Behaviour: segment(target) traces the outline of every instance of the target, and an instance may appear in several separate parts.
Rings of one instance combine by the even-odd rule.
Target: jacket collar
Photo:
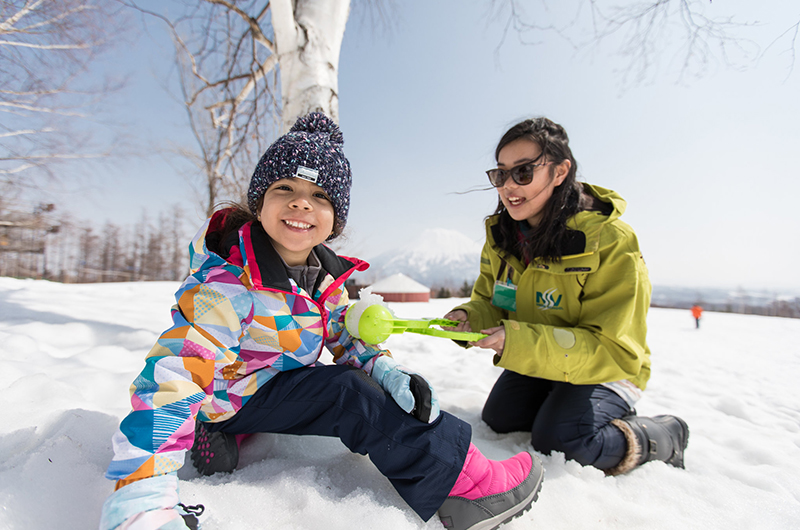
[[[292,283],[280,257],[267,234],[260,223],[246,223],[239,231],[240,244],[239,248],[244,250],[244,258],[235,256],[236,252],[232,253],[228,261],[240,261],[245,270],[250,278],[251,284],[257,289],[275,289],[291,293],[294,289]],[[369,266],[367,262],[354,258],[347,258],[338,255],[325,245],[321,244],[313,248],[323,269],[328,275],[342,282],[354,272],[366,270]],[[324,275],[320,274],[317,280],[317,286],[322,280]]]
[[[567,221],[567,225],[570,230],[564,242],[563,257],[568,258],[572,256],[591,254],[597,251],[599,247],[601,229],[605,225],[618,218],[625,210],[625,201],[616,192],[582,182],[584,190],[595,201],[592,209],[579,212]],[[499,225],[499,215],[493,215],[486,219],[486,226],[487,240],[503,259],[519,270],[526,269],[520,259],[501,249],[498,243],[502,237]]]

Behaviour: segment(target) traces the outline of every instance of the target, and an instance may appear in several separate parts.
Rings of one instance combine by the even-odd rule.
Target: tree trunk
[[[338,67],[340,50],[349,13],[350,0],[272,0],[270,5],[281,80],[282,116],[282,132],[287,133],[298,117],[313,111],[321,111],[338,123],[339,116],[338,105]]]

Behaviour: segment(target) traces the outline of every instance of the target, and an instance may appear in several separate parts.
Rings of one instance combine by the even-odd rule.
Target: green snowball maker
[[[415,333],[450,339],[470,342],[479,340],[487,336],[481,333],[449,331],[431,327],[436,326],[456,327],[460,322],[444,319],[418,319],[404,320],[396,319],[392,313],[385,307],[379,304],[369,305],[358,317],[358,312],[349,310],[345,317],[345,325],[350,334],[361,339],[368,344],[378,344],[384,341],[392,334],[398,334],[406,332]]]

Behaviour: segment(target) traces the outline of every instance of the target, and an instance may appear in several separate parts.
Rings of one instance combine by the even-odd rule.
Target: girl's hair
[[[237,232],[245,224],[251,221],[258,222],[257,216],[252,214],[248,206],[240,203],[230,202],[226,202],[218,205],[215,210],[228,209],[219,230],[212,234],[207,235],[206,242],[209,249],[224,257],[227,257],[229,250],[222,247],[223,243],[230,237],[232,233]],[[334,213],[333,233],[328,237],[326,241],[330,241],[340,236],[342,231],[341,225],[337,221],[336,213]],[[260,211],[263,205],[264,194],[256,201],[257,211]]]
[[[546,161],[552,161],[557,165],[567,159],[571,163],[567,176],[559,186],[555,187],[552,195],[544,207],[542,217],[538,225],[525,231],[521,238],[517,222],[513,220],[500,199],[493,215],[499,215],[499,226],[501,237],[496,242],[504,250],[529,262],[538,257],[559,263],[563,255],[568,231],[567,220],[581,209],[582,186],[576,179],[578,165],[571,151],[567,134],[563,127],[547,118],[540,117],[523,121],[513,126],[502,136],[495,150],[495,159],[499,159],[500,151],[508,144],[519,139],[529,140],[537,144],[541,149]]]

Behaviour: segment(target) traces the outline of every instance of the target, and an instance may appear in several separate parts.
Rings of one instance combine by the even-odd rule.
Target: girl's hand
[[[405,411],[421,421],[427,423],[432,423],[441,414],[437,394],[428,381],[418,374],[403,367],[390,357],[381,354],[374,363],[371,376],[385,391],[389,393],[398,405]]]
[[[465,310],[457,309],[446,314],[443,318],[445,319],[457,321],[459,322],[458,326],[454,327],[448,327],[442,326],[442,329],[449,331],[470,332],[472,331],[468,319],[467,321],[468,316]]]
[[[488,336],[478,341],[468,343],[471,345],[482,348],[491,349],[495,351],[498,356],[501,356],[503,352],[505,340],[505,330],[504,326],[499,326],[480,331],[481,333],[489,335]]]

